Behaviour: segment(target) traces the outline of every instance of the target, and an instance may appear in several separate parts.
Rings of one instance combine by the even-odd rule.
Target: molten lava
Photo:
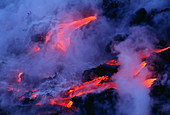
[[[143,61],[140,65],[138,69],[136,71],[135,69],[134,76],[135,76],[145,67],[147,63],[145,62],[147,61]]]
[[[72,98],[72,97],[84,95],[85,94],[94,92],[100,89],[100,91],[102,91],[106,89],[115,88],[116,90],[116,84],[112,82],[108,82],[100,84],[102,82],[100,81],[107,80],[108,80],[108,76],[101,76],[103,77],[99,77],[91,81],[86,82],[79,86],[73,87],[66,93],[65,94]]]
[[[15,88],[10,87],[9,86],[8,91],[11,91]]]
[[[70,108],[74,102],[70,99],[76,96],[81,96],[86,94],[95,92],[99,91],[103,91],[106,89],[111,89],[109,88],[117,89],[116,83],[114,82],[109,82],[109,79],[112,79],[107,76],[103,76],[92,80],[93,81],[88,81],[80,85],[72,87],[66,92],[65,93],[65,97],[61,98],[49,99],[49,104],[55,105],[55,104],[63,106]],[[66,52],[70,44],[70,37],[73,32],[77,29],[90,22],[97,19],[96,15],[94,16],[92,16],[76,21],[66,24],[60,24],[57,34],[54,36],[58,38],[57,39],[56,43],[54,43],[54,47],[63,51]],[[159,53],[169,49],[170,47],[169,45],[169,47],[162,49],[148,49],[142,50],[137,52],[141,59],[144,59],[150,56],[152,52]],[[143,61],[136,69],[133,75],[136,76],[140,73],[143,68],[147,65],[146,61]],[[147,87],[148,89],[153,84],[155,80],[158,80],[155,78],[150,78],[152,79],[148,79],[141,83],[143,85]],[[46,43],[50,41],[52,36],[54,33],[51,31],[49,31],[45,37],[45,41]],[[120,65],[120,63],[116,60],[111,60],[107,62],[104,64],[111,65]],[[33,94],[32,93],[31,98],[36,98],[39,94],[37,91],[36,93],[34,89],[33,92],[32,90]],[[23,72],[20,72],[18,75],[18,82],[21,82],[21,78],[23,74]],[[34,48],[35,53],[36,52],[40,51],[40,47],[36,46]],[[35,104],[37,105],[42,105],[45,99],[43,99],[39,102]],[[19,100],[23,100],[25,96],[21,96],[19,99]],[[15,88],[9,88],[8,91],[11,91]],[[42,34],[40,39],[43,39]],[[17,92],[21,91],[18,88]]]
[[[71,98],[57,98],[49,100],[52,102],[49,104],[53,105],[57,104],[58,105],[64,106],[68,108],[70,108],[73,103],[70,99]]]
[[[71,98],[75,97],[76,96],[81,96],[86,94],[91,93],[98,91],[103,91],[103,90],[112,88],[117,89],[116,84],[117,83],[111,82],[106,82],[102,83],[102,81],[107,81],[109,80],[108,76],[103,76],[92,80],[93,81],[88,81],[80,85],[70,88],[65,94],[66,97],[64,98],[60,98],[50,99],[50,104],[55,105],[55,104],[64,106],[68,108],[70,108],[72,106],[73,102],[72,103]],[[138,52],[138,54],[142,54],[142,56],[147,57],[153,52],[160,53],[162,51],[166,51],[164,50],[170,49],[168,48],[170,47],[158,50],[150,50],[146,49],[150,52],[148,53],[144,52],[147,50],[140,52]],[[148,88],[151,87],[155,80],[157,80],[157,78],[150,78],[141,83],[143,85]],[[143,61],[137,68],[134,73],[134,76],[138,75],[141,71],[146,65],[147,64],[146,61]],[[104,64],[113,65],[121,65],[115,60],[111,60]],[[43,100],[40,101],[40,102],[35,105],[42,105]],[[136,79],[135,77],[134,79]]]
[[[161,49],[154,49],[152,50],[156,53],[160,53],[166,50],[170,49],[170,45],[169,47]]]
[[[151,54],[151,53],[155,52],[156,53],[160,53],[164,51],[169,49],[170,47],[169,45],[168,47],[161,49],[147,49],[147,48],[143,50],[137,52],[142,60],[143,59],[144,59],[150,56]]]
[[[116,60],[111,60],[105,63],[105,64],[113,66],[111,65],[120,65],[120,63]]]
[[[151,78],[153,79],[148,79],[143,82],[142,84],[148,88],[151,87],[155,80],[158,80],[155,78]]]
[[[70,36],[72,33],[74,31],[84,25],[87,24],[92,21],[96,19],[98,17],[94,16],[90,16],[90,17],[85,18],[81,20],[72,22],[67,24],[63,24],[59,26],[59,31],[57,35],[57,40],[56,47],[60,49],[65,52],[66,52],[66,50],[70,44]]]
[[[45,42],[51,41],[50,40],[51,35],[52,37],[52,31],[49,31],[47,35],[46,37],[45,35]]]
[[[21,82],[21,76],[23,73],[24,72],[20,72],[18,75],[18,82]]]
[[[101,76],[103,77],[99,77],[91,81],[86,82],[81,85],[70,88],[70,90],[69,90],[64,94],[68,97],[66,98],[60,98],[50,99],[50,104],[54,105],[55,104],[64,106],[70,108],[73,103],[70,99],[76,96],[80,96],[86,94],[98,91],[99,89],[99,91],[103,91],[103,90],[112,88],[117,89],[116,86],[117,85],[113,82],[100,83],[104,80],[108,80],[108,76]],[[42,101],[41,101],[37,104],[35,105],[42,105]]]
[[[35,45],[34,51],[37,52],[40,50],[40,47],[36,46]]]
[[[33,93],[31,97],[32,98],[36,98],[39,93]]]

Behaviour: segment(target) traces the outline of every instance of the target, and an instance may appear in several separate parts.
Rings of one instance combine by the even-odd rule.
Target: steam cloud
[[[5,111],[9,114],[13,113],[16,114],[37,113],[33,110],[24,112],[20,109],[16,111],[15,107],[21,104],[15,97],[15,93],[11,93],[7,91],[11,86],[16,89],[20,88],[20,92],[17,94],[19,98],[24,93],[34,89],[38,89],[41,96],[42,95],[50,94],[53,97],[58,97],[62,91],[73,85],[81,83],[83,71],[97,66],[98,65],[107,61],[114,56],[115,52],[120,52],[117,56],[121,66],[117,75],[118,79],[116,83],[119,84],[118,87],[119,100],[116,107],[117,111],[117,114],[138,115],[149,115],[151,110],[151,102],[148,89],[141,85],[141,82],[144,81],[148,74],[151,74],[147,67],[144,69],[142,75],[140,73],[138,79],[133,79],[133,74],[135,69],[142,61],[135,52],[139,49],[150,48],[155,48],[155,44],[159,43],[160,40],[164,40],[169,42],[169,23],[170,17],[168,14],[169,10],[165,11],[161,11],[169,6],[168,0],[162,0],[164,1],[157,0],[153,1],[143,0],[94,0],[89,1],[85,0],[78,1],[72,0],[31,0],[27,1],[19,0],[1,0],[0,3],[0,112],[1,114],[1,109]],[[39,42],[34,42],[31,38],[37,34],[46,33],[51,30],[54,31],[60,24],[72,22],[96,14],[98,19],[78,29],[71,34],[71,43],[66,54],[57,50],[50,50],[50,44],[46,44]],[[118,34],[125,35],[126,37],[124,41],[112,46],[111,47],[111,53],[106,53],[105,48],[110,41],[114,41],[113,37]],[[145,8],[147,12],[145,19],[139,24],[132,20],[136,17],[135,12],[141,8]],[[24,77],[22,80],[24,81],[24,85],[17,83],[17,74],[23,72]],[[44,82],[44,79],[48,79],[49,75],[58,77],[52,82]],[[33,46],[37,45],[42,49],[38,52],[33,54]],[[113,3],[119,5],[110,11],[108,7]],[[151,12],[157,9],[153,16]],[[54,35],[53,39],[57,39]]]

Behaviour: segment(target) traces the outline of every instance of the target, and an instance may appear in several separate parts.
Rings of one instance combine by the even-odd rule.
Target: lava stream
[[[74,31],[84,25],[89,23],[90,22],[94,20],[96,20],[97,16],[96,18],[96,14],[95,16],[91,16],[80,20],[79,21],[75,21],[67,24],[63,24],[59,26],[59,32],[57,34],[57,44],[56,42],[55,47],[59,48],[60,49],[65,52],[66,52],[67,49],[70,44],[70,36],[72,33]]]
[[[150,79],[145,80],[142,84],[146,87],[148,88],[151,87],[155,80],[156,82],[157,78],[152,78]]]
[[[24,72],[20,72],[18,75],[18,82],[21,82],[21,77],[23,73]]]
[[[120,65],[120,63],[116,60],[111,60],[105,63],[105,64],[113,66],[111,65]]]
[[[155,52],[156,53],[160,53],[169,49],[170,47],[169,45],[168,47],[161,49],[147,49],[147,48],[143,50],[137,52],[142,60],[143,59],[144,59],[150,56],[151,54],[151,53]]]
[[[147,64],[146,61],[143,61],[140,65],[138,69],[134,72],[134,76],[136,76],[138,73],[139,75],[139,73],[146,65]]]

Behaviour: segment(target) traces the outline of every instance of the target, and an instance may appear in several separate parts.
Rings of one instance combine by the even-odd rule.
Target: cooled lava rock
[[[157,16],[162,17],[160,18],[167,19],[163,16],[159,16],[159,15],[163,13],[167,13],[168,16],[170,12],[170,8],[166,8],[162,10],[154,9],[152,9],[150,13],[148,15],[146,19],[147,23],[152,26],[154,26],[155,22],[154,23],[154,18]],[[158,21],[156,23],[160,23]]]
[[[36,34],[32,36],[31,35],[31,40],[34,42],[44,42],[45,40],[46,33],[45,32],[43,33]]]
[[[159,54],[162,59],[163,59],[165,63],[170,64],[170,48],[169,50],[162,52]]]
[[[113,37],[112,41],[109,42],[105,49],[106,52],[110,53],[112,53],[110,52],[115,53],[115,55],[119,52],[115,51],[115,50],[114,46],[119,44],[121,42],[125,40],[128,36],[129,35],[125,35],[117,34],[117,35]]]
[[[147,13],[147,11],[143,8],[139,9],[139,10],[135,12],[136,13],[132,15],[132,19],[130,23],[130,25],[139,24],[143,22],[145,22],[146,17]]]
[[[104,76],[105,75],[110,77],[119,70],[118,69],[119,66],[115,65],[111,65],[103,64],[104,65],[99,65],[98,67],[90,69],[91,70],[86,70],[84,71],[82,81],[85,82],[90,81],[94,79],[99,77],[100,76]]]
[[[156,82],[152,85],[150,95],[152,99],[152,114],[155,115],[168,115],[170,111],[170,98],[169,100],[170,94],[170,78],[169,74],[170,75],[169,73],[167,77],[165,80],[165,78],[160,80]]]
[[[120,18],[123,17],[123,14],[125,11],[124,12],[125,8],[124,10],[125,3],[119,1],[107,0],[103,0],[102,9],[103,11],[103,15],[110,19],[116,18]]]
[[[111,115],[115,114],[116,110],[115,106],[116,104],[118,95],[115,89],[108,89],[100,93],[92,93],[88,94],[84,97],[75,97],[71,99],[73,102],[73,106],[76,106],[78,111],[76,114],[93,115]]]
[[[156,55],[159,57],[157,60],[151,61],[153,62],[152,65],[154,69],[154,73],[155,71],[158,77],[158,80],[151,86],[150,91],[150,95],[152,102],[152,107],[151,111],[152,115],[168,115],[170,112],[170,98],[169,100],[170,94],[170,60],[169,62],[170,56],[170,49],[165,51],[164,51]],[[158,45],[160,46],[158,47],[166,46],[168,42],[160,41]]]

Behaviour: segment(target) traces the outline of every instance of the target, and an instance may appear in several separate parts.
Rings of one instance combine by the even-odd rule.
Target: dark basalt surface
[[[117,100],[118,95],[115,89],[106,89],[106,90],[100,93],[92,93],[88,94],[84,97],[75,97],[71,99],[73,102],[73,106],[76,106],[78,111],[76,114],[78,115],[82,114],[83,115],[114,115],[116,111],[115,108],[115,107]]]
[[[41,43],[45,42],[45,38],[47,34],[45,32],[43,33],[36,34],[32,36],[31,37],[31,41],[34,42],[41,42]]]
[[[98,67],[90,69],[91,70],[86,70],[84,71],[82,80],[83,82],[90,81],[94,79],[99,77],[100,76],[104,76],[105,75],[110,77],[115,73],[118,71],[118,67],[120,66],[114,65],[110,66],[112,65],[102,64],[104,65],[99,65]]]
[[[102,7],[104,17],[105,15],[108,19],[112,20],[110,19],[119,19],[123,17],[123,13],[124,14],[126,9],[125,8],[126,5],[124,4],[127,4],[118,0],[103,0]]]
[[[119,53],[115,50],[114,46],[119,44],[121,42],[125,40],[127,40],[125,39],[129,36],[127,35],[117,34],[117,35],[113,37],[112,41],[109,42],[106,46],[105,51],[109,53],[113,53],[112,54],[116,55]]]
[[[168,115],[170,112],[170,98],[169,100],[170,94],[170,60],[169,62],[170,56],[170,50],[165,50],[167,51],[162,52],[159,54],[157,54],[161,61],[154,61],[154,66],[153,64],[154,70],[157,74],[158,76],[158,80],[155,82],[154,83],[150,89],[151,89],[150,94],[152,102],[152,115]],[[157,63],[160,62],[162,63]]]
[[[143,22],[145,22],[147,13],[147,11],[143,8],[140,9],[135,12],[136,13],[132,15],[132,19],[131,20],[130,25],[139,24]]]

